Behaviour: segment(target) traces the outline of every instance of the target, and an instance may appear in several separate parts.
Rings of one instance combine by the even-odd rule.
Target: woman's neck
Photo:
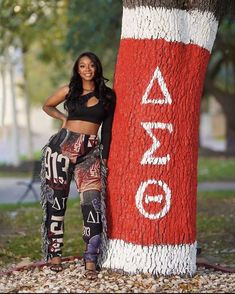
[[[83,81],[83,92],[90,92],[95,90],[95,85],[94,81]]]

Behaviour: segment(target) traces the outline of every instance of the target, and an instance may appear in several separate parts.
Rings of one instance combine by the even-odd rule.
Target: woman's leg
[[[49,258],[53,264],[59,264],[61,259],[63,242],[64,228],[64,217],[66,209],[66,205],[72,174],[72,165],[68,157],[63,155],[61,151],[60,145],[66,134],[59,132],[49,143],[44,152],[44,156],[42,164],[42,186],[41,184],[42,205],[44,209],[44,221],[42,225],[44,257],[48,262]]]
[[[101,188],[100,169],[100,158],[96,156],[91,152],[83,158],[81,162],[76,165],[74,171],[74,176],[79,192],[80,192],[81,208],[83,216],[84,227],[83,230],[83,238],[86,243],[86,249],[84,253],[84,259],[87,269],[90,270],[95,271],[101,240],[102,225],[101,218],[101,199],[100,192]]]

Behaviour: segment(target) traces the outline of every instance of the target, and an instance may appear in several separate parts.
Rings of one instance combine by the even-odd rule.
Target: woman
[[[50,139],[48,145],[44,146],[44,151],[41,175],[42,181],[41,185],[42,205],[44,209],[44,219],[42,227],[43,241],[43,248],[45,259],[51,263],[51,270],[58,272],[62,270],[61,259],[63,242],[64,226],[64,218],[70,183],[73,175],[80,195],[84,226],[83,234],[83,238],[86,243],[86,249],[84,253],[84,259],[87,278],[91,279],[96,278],[97,274],[96,270],[97,260],[101,238],[102,227],[101,216],[101,175],[100,168],[102,164],[107,164],[111,137],[112,124],[115,106],[115,92],[104,84],[108,80],[103,77],[103,72],[101,63],[97,56],[90,52],[85,52],[78,57],[73,68],[73,74],[69,85],[63,86],[47,99],[43,106],[43,110],[49,115],[62,121],[62,129]],[[66,115],[56,108],[62,101],[68,115]],[[97,133],[101,124],[101,144],[99,142]]]

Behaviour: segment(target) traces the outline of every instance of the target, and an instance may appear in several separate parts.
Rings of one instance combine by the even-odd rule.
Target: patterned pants
[[[101,239],[102,226],[101,217],[101,195],[100,149],[98,137],[94,135],[79,134],[63,128],[55,135],[50,139],[48,144],[44,148],[44,154],[42,162],[41,179],[41,203],[44,210],[44,215],[42,227],[44,256],[45,260],[62,255],[63,238],[64,232],[64,217],[66,209],[66,204],[69,192],[71,180],[73,176],[78,190],[80,192],[81,206],[83,217],[84,226],[83,233],[83,238],[86,243],[86,250],[84,254],[84,259],[95,262],[97,261]]]

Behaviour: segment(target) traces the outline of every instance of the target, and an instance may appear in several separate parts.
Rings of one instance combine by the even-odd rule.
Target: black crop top
[[[97,97],[96,92],[91,92],[87,94],[80,96],[79,99],[82,98],[82,103],[74,111],[68,110],[68,116],[67,120],[79,120],[86,121],[98,124],[102,123],[101,134],[101,144],[103,145],[102,156],[105,160],[108,158],[111,140],[112,130],[112,125],[115,106],[115,99],[114,99],[112,107],[111,106],[107,112],[103,103],[100,99],[98,103],[92,106],[86,106],[87,101],[92,97]]]

